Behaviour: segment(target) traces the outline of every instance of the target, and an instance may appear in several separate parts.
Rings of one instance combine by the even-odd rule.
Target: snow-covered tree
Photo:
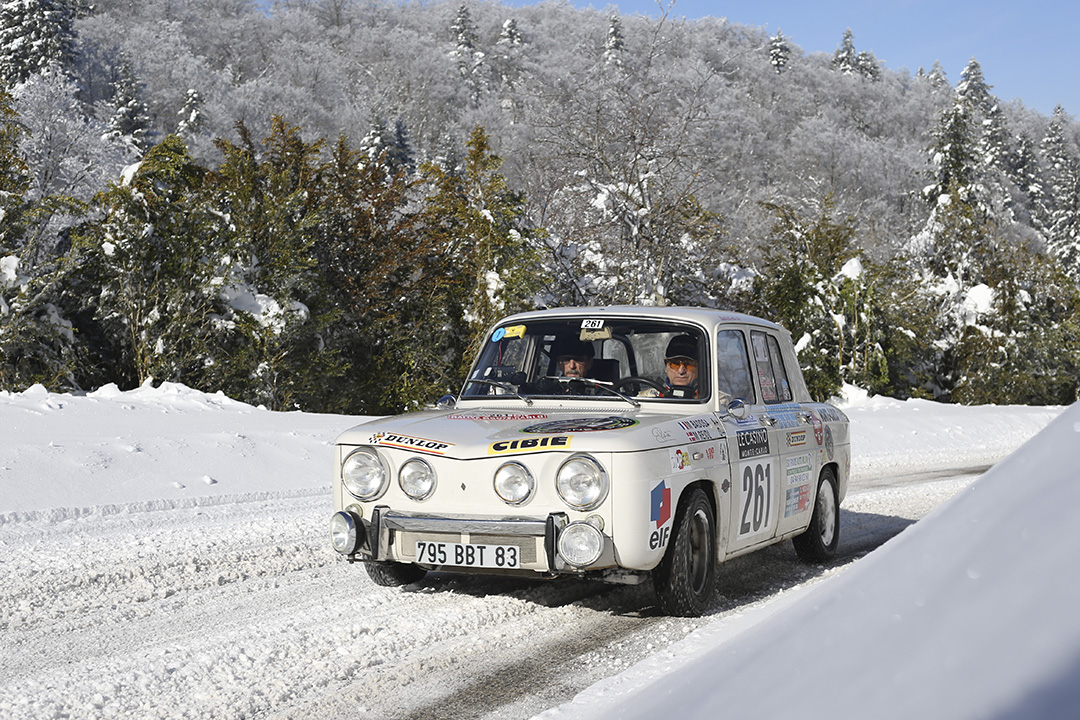
[[[841,42],[834,52],[832,60],[832,68],[837,71],[843,74],[850,75],[859,73],[859,58],[854,46],[852,30],[849,27],[844,33]]]
[[[488,135],[478,126],[468,140],[466,156],[459,172],[448,172],[434,164],[426,164],[422,169],[426,185],[431,188],[426,199],[425,223],[460,278],[460,305],[473,342],[466,357],[471,358],[484,331],[502,315],[532,307],[541,282],[539,253],[534,243],[533,232],[524,215],[523,198],[520,193],[511,189],[499,171],[503,160],[492,152]]]
[[[770,63],[778,75],[781,74],[787,66],[790,59],[791,50],[788,40],[778,28],[777,34],[769,39],[769,53]]]
[[[1058,104],[1054,112],[1041,145],[1047,184],[1047,208],[1050,214],[1044,220],[1048,242],[1052,251],[1070,275],[1080,281],[1080,160],[1074,146],[1065,135],[1066,117],[1064,109]]]
[[[461,2],[450,28],[454,38],[454,47],[450,54],[457,64],[459,75],[467,86],[473,106],[478,106],[485,88],[483,73],[485,53],[477,47],[476,29],[466,3]]]
[[[0,83],[5,88],[10,89],[49,67],[67,68],[74,56],[75,33],[73,29],[73,10],[67,0],[3,0],[0,4]]]
[[[107,123],[107,129],[114,139],[129,148],[133,157],[138,158],[153,144],[152,122],[146,105],[143,101],[140,83],[136,78],[128,60],[124,59],[120,64],[114,84],[114,93],[109,103],[112,112]]]
[[[996,100],[990,92],[991,86],[986,83],[980,64],[972,57],[961,73],[961,79],[956,88],[957,95],[966,101],[973,110],[980,115],[987,114],[996,103]]]
[[[617,14],[612,14],[609,19],[607,34],[605,39],[603,57],[604,64],[609,67],[622,68],[625,49],[621,17]]]
[[[147,153],[142,162],[127,168],[119,181],[96,197],[94,204],[102,219],[87,226],[79,239],[79,253],[85,260],[84,281],[99,290],[93,295],[98,323],[107,330],[119,349],[113,380],[128,388],[152,379],[198,384],[210,355],[212,319],[217,311],[221,277],[230,252],[224,243],[223,218],[208,202],[203,189],[207,172],[191,160],[181,139],[170,135]]]
[[[190,137],[201,130],[203,125],[202,110],[203,100],[197,90],[189,88],[186,94],[184,103],[177,115],[177,122],[175,134],[182,138]]]
[[[861,51],[857,54],[856,61],[857,71],[859,75],[870,80],[879,80],[881,73],[881,67],[879,62],[871,52],[867,51]]]

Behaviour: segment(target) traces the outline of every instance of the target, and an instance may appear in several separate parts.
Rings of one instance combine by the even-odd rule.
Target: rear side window
[[[753,348],[754,364],[763,400],[766,404],[772,404],[792,401],[791,387],[784,367],[779,344],[776,338],[759,331],[751,331],[751,341]]]
[[[728,395],[728,399],[739,398],[750,403],[756,402],[748,360],[745,337],[740,330],[720,330],[717,337],[718,374],[718,389],[722,396]]]

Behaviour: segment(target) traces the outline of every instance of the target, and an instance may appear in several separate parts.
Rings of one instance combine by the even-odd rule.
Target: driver
[[[559,376],[569,377],[584,378],[593,366],[594,350],[592,343],[570,338],[561,341],[556,348],[556,371]]]

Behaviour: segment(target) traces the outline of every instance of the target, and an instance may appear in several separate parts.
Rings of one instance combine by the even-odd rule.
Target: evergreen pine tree
[[[845,31],[841,42],[834,53],[832,60],[832,68],[837,71],[847,75],[855,74],[859,72],[859,65],[858,54],[854,47],[852,30],[848,27]]]
[[[181,137],[191,137],[202,129],[203,121],[201,108],[203,103],[201,96],[196,90],[189,88],[186,94],[184,103],[177,115],[177,124],[175,134]]]
[[[622,29],[621,18],[616,14],[612,14],[609,19],[608,29],[604,45],[603,61],[605,66],[617,68],[623,68],[623,57],[625,50],[625,43]]]
[[[454,37],[454,48],[450,54],[457,64],[459,74],[467,87],[472,105],[478,108],[484,88],[482,73],[485,59],[485,54],[477,46],[476,29],[467,6],[463,1],[459,6],[451,27],[451,31]]]
[[[431,190],[427,198],[424,216],[427,229],[436,239],[442,253],[460,273],[461,284],[458,289],[459,305],[472,342],[462,362],[471,358],[484,331],[501,316],[531,307],[541,283],[539,272],[540,260],[533,238],[534,230],[526,225],[523,195],[511,189],[498,171],[503,161],[491,151],[489,136],[478,126],[470,137],[460,173],[449,173],[439,166],[429,163],[422,167],[425,181]]]
[[[781,74],[787,66],[790,59],[790,47],[787,39],[782,33],[779,29],[774,37],[770,38],[769,45],[769,49],[770,63],[777,74]]]
[[[972,57],[961,73],[961,81],[957,84],[956,91],[959,97],[965,100],[972,109],[981,116],[987,114],[997,102],[990,92],[991,87],[985,81],[980,64]]]
[[[75,33],[73,29],[73,11],[66,0],[1,0],[0,5],[0,88],[11,89],[52,64],[64,69],[70,65],[74,56]]]
[[[857,54],[856,61],[856,66],[859,75],[873,81],[880,79],[881,71],[880,64],[874,55],[868,51],[861,51]]]
[[[212,358],[211,323],[218,309],[218,276],[230,250],[224,243],[223,218],[210,204],[204,191],[206,171],[191,159],[183,142],[177,136],[169,136],[148,151],[142,162],[128,168],[120,181],[98,195],[93,204],[102,218],[84,227],[77,240],[84,282],[100,289],[94,294],[97,319],[120,348],[112,379],[128,388],[151,379],[200,385],[208,356]]]
[[[1048,215],[1044,220],[1049,247],[1065,269],[1073,277],[1080,280],[1080,160],[1073,146],[1065,136],[1066,118],[1064,109],[1058,104],[1054,112],[1041,145],[1047,182],[1047,204]]]
[[[141,89],[128,60],[121,61],[113,87],[115,92],[109,104],[113,112],[107,123],[108,130],[112,136],[130,148],[136,157],[141,156],[152,144],[152,136],[151,119],[147,108],[141,97]]]

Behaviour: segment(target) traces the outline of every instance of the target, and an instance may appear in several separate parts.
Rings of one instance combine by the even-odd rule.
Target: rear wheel
[[[389,562],[369,562],[364,563],[371,579],[378,585],[386,587],[395,587],[409,584],[418,581],[424,577],[426,573],[425,569],[415,565]]]
[[[700,616],[707,608],[715,587],[716,575],[716,529],[715,512],[705,492],[698,487],[681,496],[669,546],[664,558],[653,572],[654,584],[661,609],[668,614],[682,616]]]
[[[797,555],[803,560],[809,562],[825,562],[831,560],[835,555],[840,533],[840,522],[837,490],[835,474],[831,468],[827,468],[822,471],[810,524],[806,531],[792,539]]]

